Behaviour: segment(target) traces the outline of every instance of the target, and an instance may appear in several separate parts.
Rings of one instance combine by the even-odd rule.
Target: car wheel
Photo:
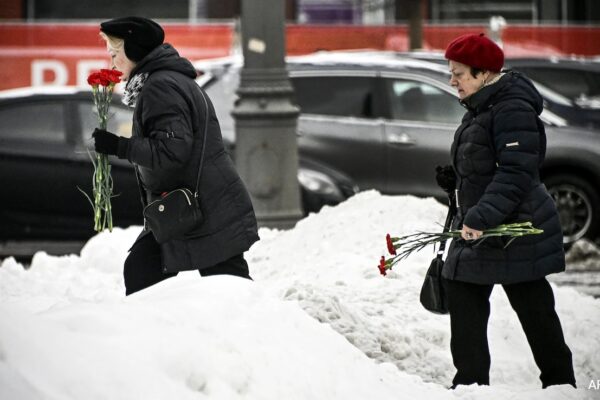
[[[579,239],[585,237],[593,240],[598,234],[600,227],[600,195],[596,189],[587,181],[574,175],[566,174],[561,174],[548,177],[544,182],[547,187],[557,206],[564,237],[563,241],[565,245],[569,245]]]

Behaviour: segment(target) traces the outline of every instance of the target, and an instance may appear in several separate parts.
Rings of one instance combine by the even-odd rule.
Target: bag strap
[[[140,198],[142,203],[142,207],[145,208],[148,204],[148,202],[146,198],[146,195],[142,186],[141,177],[140,179],[138,168],[135,164],[134,168],[137,184],[138,182],[138,189],[140,194]]]
[[[205,121],[203,143],[201,154],[201,158],[198,172],[197,176],[197,180],[195,189],[194,196],[197,200],[198,194],[199,186],[204,159],[206,143],[206,139],[208,132],[208,125],[209,113],[208,104],[204,93],[202,89],[199,90],[201,94],[204,102],[205,108]],[[147,201],[145,197],[145,194],[142,189],[141,179],[139,173],[137,166],[134,165],[134,167],[137,183],[138,181],[138,189],[139,189],[143,207],[147,207]]]
[[[456,211],[456,206],[454,202],[450,196],[449,198],[449,204],[448,211],[444,225],[443,232],[445,232],[449,231],[454,215]],[[447,241],[442,241],[440,244],[437,254],[437,258],[441,260],[445,250],[446,242]]]
[[[206,140],[208,132],[209,109],[205,94],[200,87],[200,93],[203,99],[205,107],[205,122],[203,138],[203,144],[201,152],[201,156],[199,168],[197,177],[197,181],[195,189],[194,196],[197,200],[198,195],[200,180],[203,167],[205,152],[206,144]]]

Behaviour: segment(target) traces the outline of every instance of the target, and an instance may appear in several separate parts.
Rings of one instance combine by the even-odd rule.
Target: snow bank
[[[421,230],[439,230],[445,216],[445,207],[430,199],[382,196],[375,192],[363,192],[337,207],[328,208],[299,222],[291,231],[260,230],[261,239],[247,255],[254,282],[224,276],[201,279],[196,272],[187,272],[125,299],[121,274],[123,261],[140,227],[103,233],[90,240],[79,256],[53,257],[38,252],[27,271],[11,258],[0,265],[0,399],[133,399],[195,398],[218,399],[363,399],[367,398],[422,399],[560,399],[599,398],[600,392],[588,389],[591,380],[600,379],[599,301],[570,289],[554,286],[558,311],[574,360],[579,390],[566,386],[539,389],[538,373],[523,332],[500,286],[493,291],[489,334],[492,357],[491,387],[461,387],[455,391],[446,391],[454,373],[449,350],[449,317],[433,315],[423,310],[417,300],[420,286],[433,252],[423,251],[402,262],[384,279],[376,268],[379,256],[385,253],[385,233],[401,234]]]

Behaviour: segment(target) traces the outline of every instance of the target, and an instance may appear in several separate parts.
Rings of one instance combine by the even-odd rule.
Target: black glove
[[[445,167],[439,166],[436,167],[436,180],[438,185],[449,195],[454,195],[454,191],[456,187],[456,176],[452,166],[450,165],[443,166]]]
[[[124,137],[120,137],[105,130],[96,128],[91,136],[94,138],[95,152],[100,153],[117,156],[120,158],[126,158],[129,145],[129,139]]]

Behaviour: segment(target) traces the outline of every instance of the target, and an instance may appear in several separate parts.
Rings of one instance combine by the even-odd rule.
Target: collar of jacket
[[[479,90],[461,101],[461,104],[469,110],[476,114],[480,113],[493,105],[492,101],[495,94],[505,87],[509,80],[510,73],[505,73],[499,80],[492,84],[483,87]]]
[[[190,61],[180,56],[176,49],[172,47],[169,43],[164,43],[157,47],[136,64],[130,74],[130,78],[132,78],[136,75],[144,73],[148,73],[150,76],[154,71],[161,70],[169,70],[181,73],[188,76],[193,79],[197,77],[197,73]],[[126,90],[130,87],[129,83],[134,79],[130,79],[126,86]]]
[[[149,72],[145,71],[147,64],[154,58],[157,53],[161,52],[163,48],[167,49],[172,46],[166,43],[165,43],[154,49],[141,60],[137,63],[130,73],[130,78],[127,82],[125,89],[126,91],[130,89],[130,84],[135,81],[134,77],[144,72]]]

